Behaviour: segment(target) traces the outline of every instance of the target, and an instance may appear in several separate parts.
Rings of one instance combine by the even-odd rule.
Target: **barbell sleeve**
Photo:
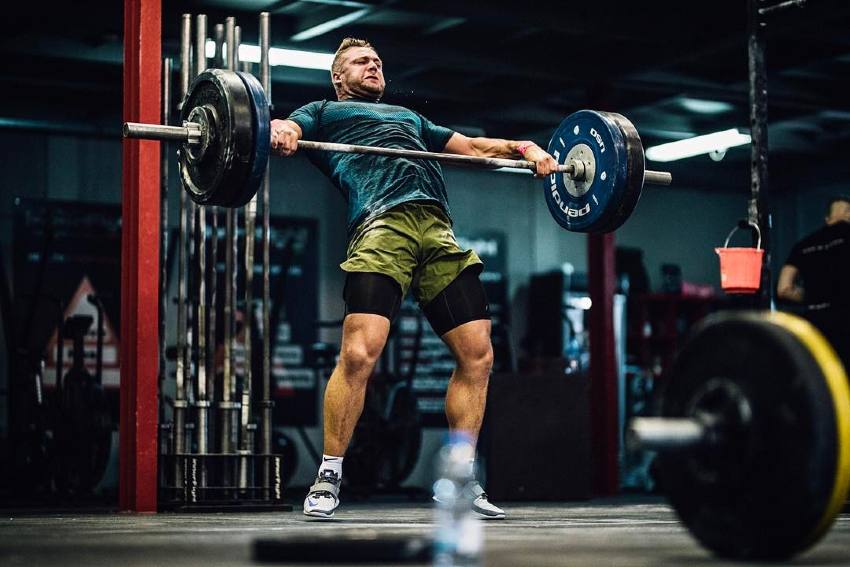
[[[302,149],[353,154],[364,154],[432,160],[450,164],[491,168],[510,168],[534,171],[537,167],[533,161],[473,156],[404,149],[300,140],[297,145]],[[191,144],[200,139],[200,125],[186,121],[183,126],[170,126],[128,122],[123,125],[123,135],[127,138],[148,139],[166,141],[176,140]],[[669,172],[646,170],[644,179],[646,183],[660,185],[670,185],[673,179]],[[576,168],[574,164],[559,164],[558,171],[574,177]]]
[[[127,122],[123,126],[123,136],[126,138],[143,139],[165,141],[178,141],[188,143],[191,138],[191,126],[187,125],[181,126],[173,126],[141,123]]]
[[[668,186],[672,184],[672,176],[671,172],[650,170],[645,170],[644,175],[644,182],[648,184]]]
[[[686,418],[671,418],[641,417],[630,420],[626,433],[626,444],[633,449],[644,449],[660,451],[689,448],[701,444],[707,437],[708,428],[699,420]]]

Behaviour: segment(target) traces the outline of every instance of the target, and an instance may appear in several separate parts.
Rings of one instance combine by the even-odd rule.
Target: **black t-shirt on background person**
[[[850,305],[850,222],[838,222],[834,224],[825,226],[803,239],[795,245],[785,263],[798,269],[805,291],[805,305],[810,310]]]
[[[821,330],[834,347],[843,361],[846,368],[850,368],[850,222],[837,222],[819,229],[796,244],[785,263],[798,269],[804,290],[804,302],[806,309],[806,317]]]

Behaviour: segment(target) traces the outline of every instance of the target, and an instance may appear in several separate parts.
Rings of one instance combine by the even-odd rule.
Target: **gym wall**
[[[499,230],[507,233],[509,272],[513,304],[514,340],[518,341],[525,333],[524,294],[531,273],[555,269],[568,261],[581,271],[586,270],[586,237],[561,230],[551,219],[541,194],[541,182],[526,174],[466,170],[446,166],[445,172],[458,231]],[[10,268],[11,216],[15,196],[98,202],[120,202],[121,144],[112,139],[8,130],[1,130],[0,137],[0,244],[7,274]],[[647,186],[634,215],[617,233],[617,244],[642,248],[653,287],[658,288],[661,263],[679,263],[685,280],[718,284],[717,260],[713,250],[746,209],[745,176],[738,193],[677,185],[671,188]],[[322,319],[341,318],[343,276],[337,266],[344,256],[346,239],[344,202],[334,187],[305,158],[271,160],[273,203],[272,214],[319,218],[320,266],[319,314]],[[775,264],[782,261],[795,240],[822,223],[823,204],[830,194],[841,192],[841,185],[829,183],[800,195],[786,191],[775,196]],[[176,226],[179,194],[175,160],[171,160],[169,225]],[[0,428],[6,429],[5,396],[0,406]],[[0,388],[6,389],[6,364],[0,365]],[[338,341],[338,331],[324,331],[323,340]],[[0,347],[1,359],[6,360],[5,341]],[[788,188],[774,182],[776,190]]]

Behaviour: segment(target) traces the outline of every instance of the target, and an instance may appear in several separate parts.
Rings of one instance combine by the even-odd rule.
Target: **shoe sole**
[[[479,519],[489,520],[494,519],[492,520],[499,519],[506,519],[506,514],[503,512],[495,515],[489,514],[484,513],[477,510],[473,509],[473,511]],[[436,503],[439,502],[435,496],[432,496],[432,501]]]
[[[325,513],[317,511],[308,511],[304,510],[303,513],[305,516],[313,518],[329,520],[334,518],[334,511],[329,513]]]
[[[486,520],[499,520],[507,518],[505,513],[491,515],[485,514],[474,509],[474,512],[479,519]]]

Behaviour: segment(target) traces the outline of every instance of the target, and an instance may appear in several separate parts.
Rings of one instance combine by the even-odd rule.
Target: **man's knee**
[[[385,345],[389,330],[389,321],[385,317],[374,314],[351,314],[346,317],[343,327],[343,339],[340,351],[340,366],[344,374],[352,378],[367,379],[379,357]]]
[[[487,340],[480,339],[468,342],[456,351],[456,356],[458,367],[462,370],[464,374],[471,375],[484,379],[488,378],[493,365],[494,357],[492,345],[488,338]]]
[[[342,347],[340,353],[340,365],[343,369],[346,375],[352,378],[360,378],[367,379],[375,365],[383,347],[383,344],[376,341],[359,340],[357,341],[347,341]]]

